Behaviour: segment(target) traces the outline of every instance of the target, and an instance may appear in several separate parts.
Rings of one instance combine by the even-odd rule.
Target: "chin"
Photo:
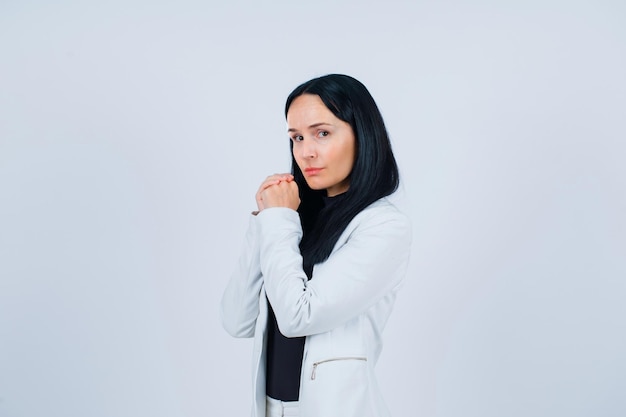
[[[315,191],[319,191],[326,190],[326,188],[325,187],[317,186],[310,186],[308,187]]]
[[[308,186],[313,190],[317,191],[324,190],[327,188],[325,185],[321,185],[318,183],[312,183],[308,181],[306,181]]]

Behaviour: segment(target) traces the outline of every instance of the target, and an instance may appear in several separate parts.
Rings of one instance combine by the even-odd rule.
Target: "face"
[[[334,196],[349,190],[349,177],[354,164],[356,143],[354,134],[350,124],[336,117],[325,105],[318,95],[304,94],[294,99],[290,106],[287,115],[288,132],[293,143],[293,155],[310,188],[316,190],[326,189],[328,196]]]

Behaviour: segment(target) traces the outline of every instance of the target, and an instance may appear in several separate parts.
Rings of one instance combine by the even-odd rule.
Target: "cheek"
[[[340,154],[342,161],[342,165],[350,172],[351,172],[354,164],[355,156],[356,155],[355,150],[354,143],[349,143],[343,148]]]
[[[297,152],[292,151],[292,154],[295,161],[299,168],[302,170],[303,163],[302,165],[303,160],[299,157],[299,156]]]

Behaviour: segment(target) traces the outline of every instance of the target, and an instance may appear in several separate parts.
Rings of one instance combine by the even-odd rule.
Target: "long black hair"
[[[366,207],[375,201],[391,194],[398,188],[399,176],[397,165],[392,152],[390,140],[381,114],[372,96],[363,84],[350,76],[338,74],[330,74],[306,82],[297,87],[287,98],[285,109],[286,117],[293,100],[304,94],[318,95],[327,108],[338,118],[350,124],[354,133],[356,144],[356,152],[354,164],[350,176],[349,187],[339,204],[334,205],[331,211],[325,212],[323,200],[327,190],[312,190],[308,185],[292,154],[292,173],[299,188],[301,203],[298,210],[300,216],[304,234],[300,246],[305,262],[305,269],[326,260],[329,256],[339,237],[353,218]],[[294,144],[290,141],[292,151]]]

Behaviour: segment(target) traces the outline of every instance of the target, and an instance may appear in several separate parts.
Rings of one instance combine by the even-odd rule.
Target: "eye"
[[[319,131],[317,135],[318,138],[322,138],[328,136],[329,134],[329,132],[327,131]]]
[[[303,136],[301,135],[295,135],[291,137],[291,140],[294,142],[299,142],[303,140]]]

